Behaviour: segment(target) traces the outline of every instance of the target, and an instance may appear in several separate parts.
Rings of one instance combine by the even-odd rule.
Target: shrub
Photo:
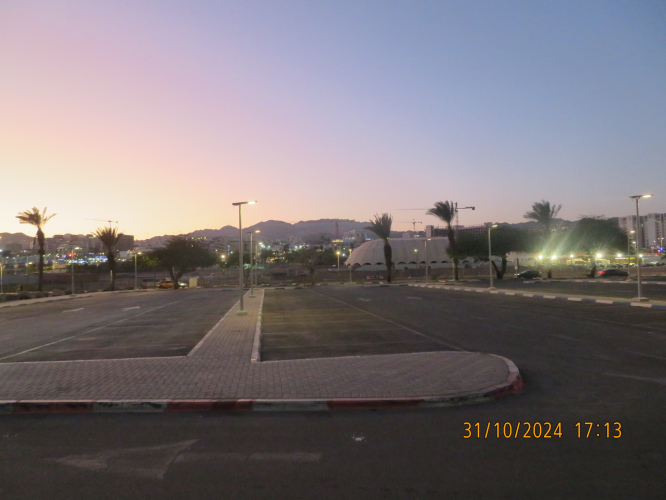
[[[52,292],[52,296],[61,296],[65,293],[62,290],[58,289],[54,289]]]
[[[31,293],[26,291],[23,291],[18,293],[18,300],[27,300],[33,298],[32,294]]]
[[[66,290],[62,293],[65,295],[71,295],[72,293],[73,292],[69,289]]]

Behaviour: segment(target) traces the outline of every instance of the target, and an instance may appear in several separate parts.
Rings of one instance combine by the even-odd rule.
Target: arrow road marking
[[[163,479],[169,466],[179,454],[199,440],[188,440],[166,445],[147,447],[139,447],[114,450],[97,454],[76,455],[50,460],[57,463],[93,471],[104,471],[148,478]]]

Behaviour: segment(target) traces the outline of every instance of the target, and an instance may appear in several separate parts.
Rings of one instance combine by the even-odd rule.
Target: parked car
[[[541,276],[541,272],[537,270],[527,270],[517,274],[516,275],[517,278],[527,279],[531,279],[538,278]]]
[[[159,282],[158,283],[158,288],[163,289],[173,289],[173,281],[170,279],[164,279]],[[183,288],[187,287],[187,283],[183,282],[179,282],[178,284],[178,288]]]
[[[600,277],[625,276],[624,277],[628,276],[628,272],[618,269],[614,269],[610,268],[612,269],[607,269],[600,271],[597,272],[597,276]]]

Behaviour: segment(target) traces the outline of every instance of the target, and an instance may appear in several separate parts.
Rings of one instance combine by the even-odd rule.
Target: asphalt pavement
[[[0,308],[0,363],[28,361],[53,361],[178,356],[186,355],[199,341],[236,302],[238,296],[230,291],[186,289],[110,294],[92,294],[86,297],[42,303],[26,303],[17,307]]]
[[[666,311],[604,304],[593,304],[420,288],[323,287],[313,290],[284,290],[285,294],[311,293],[343,303],[466,350],[495,353],[514,359],[527,383],[522,392],[488,404],[423,411],[378,411],[261,414],[251,413],[223,414],[210,413],[137,415],[3,416],[0,420],[0,497],[13,499],[30,497],[69,498],[75,495],[87,498],[376,498],[432,498],[661,499],[666,488],[666,464],[664,414],[666,403]],[[550,437],[545,437],[546,423],[550,424]]]

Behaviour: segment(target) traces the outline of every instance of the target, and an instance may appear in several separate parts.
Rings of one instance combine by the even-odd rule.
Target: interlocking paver
[[[76,400],[128,400],[138,401],[174,399],[280,399],[289,400],[351,398],[374,398],[455,397],[478,393],[507,384],[512,364],[503,358],[489,354],[444,351],[436,352],[262,362],[251,362],[256,326],[264,291],[258,290],[258,300],[246,300],[247,316],[235,316],[238,303],[215,327],[195,352],[185,357],[45,362],[4,363],[0,366],[0,401],[41,400],[71,401]]]

